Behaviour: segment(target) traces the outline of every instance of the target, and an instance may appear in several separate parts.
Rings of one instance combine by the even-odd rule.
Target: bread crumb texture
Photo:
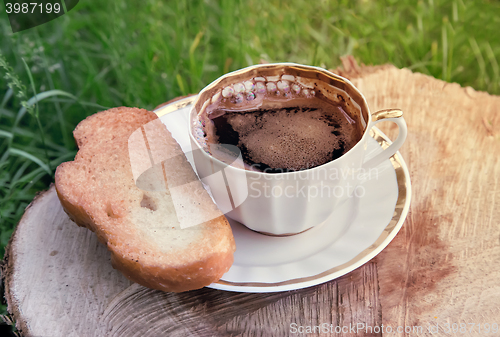
[[[61,164],[56,171],[56,189],[63,207],[73,221],[95,232],[100,241],[105,244],[111,252],[113,266],[133,281],[151,288],[176,292],[200,288],[216,281],[229,269],[233,261],[235,246],[230,226],[200,183],[178,144],[155,114],[144,109],[120,107],[97,113],[83,120],[73,132],[79,149],[74,161]],[[189,206],[193,219],[212,219],[196,225],[181,229],[174,202]],[[171,197],[173,189],[168,186],[175,186],[175,198]],[[138,144],[145,149],[132,148]],[[139,142],[130,142],[137,138]]]

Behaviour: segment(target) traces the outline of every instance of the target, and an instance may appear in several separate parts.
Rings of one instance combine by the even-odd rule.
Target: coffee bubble
[[[241,150],[245,164],[249,167],[258,167],[265,172],[282,172],[303,170],[321,165],[340,157],[355,145],[361,138],[363,129],[356,114],[351,115],[343,97],[336,95],[336,101],[329,99],[313,85],[305,83],[297,77],[285,74],[278,76],[256,77],[227,85],[213,95],[210,106],[200,113],[198,117],[203,123],[194,126],[204,132],[194,132],[200,144],[204,147],[208,143],[228,144],[238,146]]]

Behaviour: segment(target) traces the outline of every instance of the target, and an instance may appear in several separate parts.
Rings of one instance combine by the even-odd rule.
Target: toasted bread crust
[[[150,267],[146,268],[142,265],[133,260],[125,258],[120,254],[115,254],[111,249],[111,261],[114,268],[120,271],[130,280],[149,288],[172,292],[181,292],[191,290],[198,289],[217,281],[229,268],[233,262],[233,254],[218,253],[209,255],[205,259],[180,267]],[[223,219],[214,219],[214,221],[220,221]]]
[[[129,279],[146,287],[166,291],[178,292],[201,288],[219,280],[232,264],[235,245],[229,223],[219,210],[220,216],[189,229],[180,229],[173,215],[171,224],[167,221],[159,231],[178,238],[187,244],[167,249],[148,236],[140,224],[134,223],[133,212],[142,212],[143,216],[154,221],[154,210],[144,209],[139,198],[145,193],[136,186],[130,165],[127,141],[132,133],[146,124],[157,119],[155,114],[145,110],[133,108],[115,108],[90,116],[78,125],[73,133],[79,149],[74,161],[61,164],[56,171],[55,187],[63,208],[74,222],[95,232],[100,242],[106,245],[111,253],[112,265]],[[200,212],[216,209],[198,180],[195,187],[197,195],[202,194],[199,200]],[[179,153],[180,149],[162,123],[155,123],[153,134],[166,137],[174,152]],[[180,163],[182,174],[195,177],[191,167],[183,155]],[[169,200],[169,191],[150,193],[157,200]]]

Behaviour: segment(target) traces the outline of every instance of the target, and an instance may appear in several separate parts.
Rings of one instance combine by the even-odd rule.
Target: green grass
[[[80,120],[102,108],[123,105],[153,109],[158,104],[177,96],[196,92],[223,73],[265,60],[269,62],[288,61],[333,68],[340,64],[339,56],[351,54],[360,62],[367,64],[390,63],[495,94],[500,94],[499,62],[500,58],[500,4],[496,1],[448,0],[411,1],[407,0],[364,1],[240,0],[192,0],[104,1],[84,0],[65,16],[34,29],[12,34],[3,7],[0,16],[0,51],[13,69],[10,73],[18,77],[24,86],[25,95],[19,95],[19,88],[9,89],[5,71],[0,67],[0,250],[1,254],[25,208],[37,192],[46,189],[53,180],[54,169],[59,163],[72,159],[77,150],[70,133]]]

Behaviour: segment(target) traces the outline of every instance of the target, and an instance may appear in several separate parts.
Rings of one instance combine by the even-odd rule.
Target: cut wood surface
[[[27,209],[8,247],[2,271],[9,310],[22,334],[28,336],[289,336],[297,335],[320,336],[500,336],[500,330],[492,334],[493,323],[500,325],[500,107],[500,98],[392,66],[360,67],[350,58],[345,58],[343,68],[335,71],[349,78],[364,93],[372,112],[386,108],[402,108],[408,127],[408,138],[400,151],[409,167],[413,193],[409,215],[398,235],[375,259],[341,278],[307,289],[269,294],[234,293],[208,289],[176,294],[151,290],[132,283],[111,267],[109,253],[92,232],[75,225],[64,213],[53,188],[40,194]],[[306,327],[324,324],[342,329],[339,333],[293,334],[291,323]],[[393,140],[398,129],[388,124],[384,130]]]

